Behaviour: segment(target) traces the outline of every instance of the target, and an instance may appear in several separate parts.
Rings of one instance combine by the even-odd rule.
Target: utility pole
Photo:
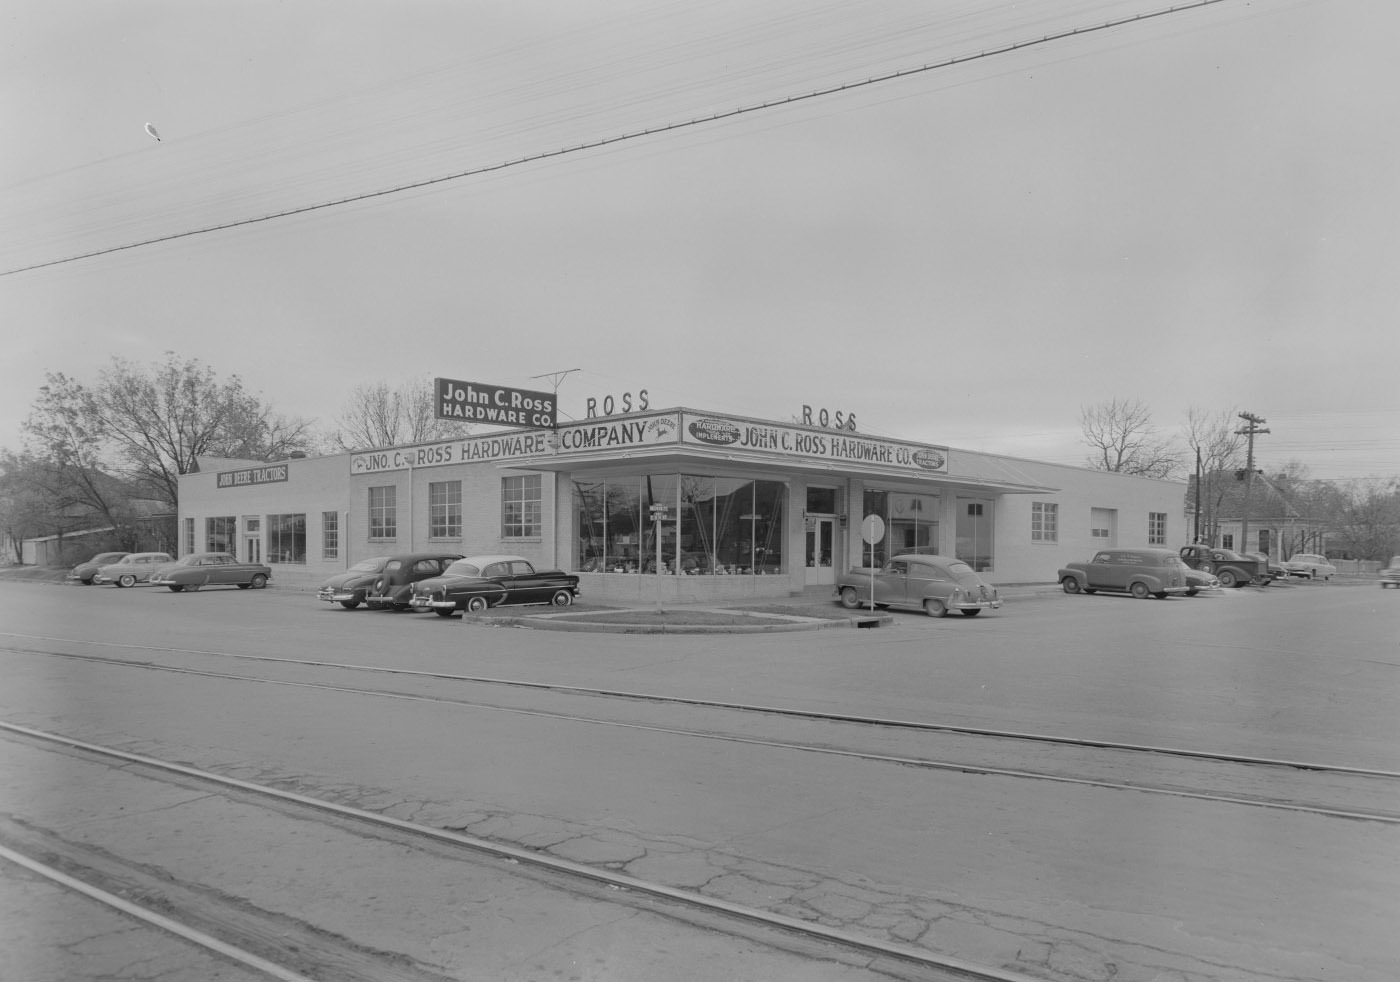
[[[1202,505],[1201,499],[1202,493],[1201,483],[1202,479],[1202,460],[1200,447],[1198,445],[1195,450],[1196,457],[1195,478],[1195,485],[1194,532],[1192,542],[1197,543],[1202,542],[1200,529]]]
[[[1250,413],[1242,412],[1237,415],[1248,423],[1245,428],[1235,431],[1237,435],[1246,435],[1248,439],[1247,462],[1244,477],[1246,484],[1244,498],[1242,520],[1241,542],[1238,552],[1250,551],[1249,540],[1249,510],[1252,481],[1255,472],[1254,461],[1254,438],[1256,434],[1266,434],[1271,432],[1261,426],[1268,420]]]

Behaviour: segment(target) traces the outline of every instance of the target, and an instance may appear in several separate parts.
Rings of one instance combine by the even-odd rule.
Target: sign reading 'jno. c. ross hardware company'
[[[436,378],[434,396],[436,417],[455,421],[537,429],[555,429],[557,421],[556,396],[551,393],[526,390],[484,383]]]
[[[216,488],[220,489],[289,481],[288,464],[276,464],[267,466],[219,472],[216,475]]]

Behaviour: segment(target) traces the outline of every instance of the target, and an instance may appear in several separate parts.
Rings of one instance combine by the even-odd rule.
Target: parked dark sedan
[[[430,552],[397,555],[389,557],[383,567],[373,578],[364,596],[364,603],[371,609],[408,610],[414,584],[427,578],[438,576],[455,561],[461,558],[461,553]]]
[[[531,563],[522,557],[510,555],[486,555],[461,559],[451,565],[442,576],[414,583],[410,603],[417,610],[432,610],[440,616],[449,617],[461,610],[476,612],[504,604],[551,604],[557,606],[570,606],[579,594],[579,576],[558,570],[537,571]]]
[[[104,566],[116,563],[130,554],[126,552],[104,552],[96,555],[87,561],[76,565],[65,579],[76,580],[84,584],[92,584],[98,571]]]
[[[364,603],[366,595],[377,577],[394,556],[376,556],[357,562],[344,572],[336,574],[323,582],[317,593],[318,600],[339,604],[347,609],[354,609]]]
[[[149,581],[152,585],[165,586],[173,592],[196,591],[205,586],[235,586],[241,589],[263,589],[273,573],[270,567],[260,563],[245,563],[228,553],[192,553],[175,562],[162,566],[152,573]]]

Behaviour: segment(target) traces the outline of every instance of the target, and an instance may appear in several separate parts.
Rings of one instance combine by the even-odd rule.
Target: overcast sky
[[[788,421],[808,405],[855,414],[864,433],[1081,464],[1080,408],[1115,398],[1143,399],[1164,434],[1177,434],[1189,409],[1251,411],[1269,420],[1256,449],[1264,468],[1299,459],[1319,478],[1400,477],[1400,69],[1393,47],[1400,16],[1395,0],[1230,0],[977,59],[980,53],[1171,6],[1164,0],[840,0],[603,0],[116,2],[0,0],[0,313],[5,329],[0,446],[20,448],[20,425],[48,371],[92,381],[114,355],[149,364],[170,350],[241,377],[280,411],[331,426],[354,385],[442,376],[548,390],[547,374],[575,368],[559,389],[562,418],[582,418],[587,399],[648,390],[650,402]],[[508,167],[509,162],[964,57],[903,78]],[[273,219],[276,214],[356,197],[362,200]],[[442,178],[416,190],[364,195]]]

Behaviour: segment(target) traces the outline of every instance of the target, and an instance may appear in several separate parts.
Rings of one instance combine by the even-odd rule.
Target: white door
[[[835,519],[831,517],[809,517],[807,521],[806,542],[806,576],[805,581],[807,585],[830,585],[835,583]]]

